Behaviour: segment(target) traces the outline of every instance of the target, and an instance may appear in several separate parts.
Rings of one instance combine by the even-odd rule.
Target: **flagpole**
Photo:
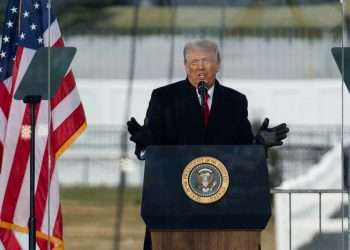
[[[22,0],[19,0],[18,16],[18,20],[17,25],[18,23],[17,28],[17,32],[18,30],[17,36],[19,36],[20,32],[21,25],[21,21],[22,7]]]
[[[48,166],[47,164],[48,171],[47,184],[49,188],[51,185],[51,123],[51,111],[52,113],[51,106],[51,98],[48,98],[48,110],[47,108],[48,115],[48,119],[47,123],[48,129],[47,139],[48,155]],[[48,0],[47,4],[48,10],[48,28],[47,47],[51,48],[51,19],[52,17],[51,0]],[[48,77],[47,81],[48,83],[48,93],[51,93],[51,51],[49,48],[48,53],[48,72],[49,70]],[[51,232],[50,227],[51,229],[51,213],[48,213],[47,217],[47,226],[48,238],[47,245],[48,249],[50,248]],[[47,200],[47,205],[49,212],[51,208],[51,194],[50,189],[48,189]]]

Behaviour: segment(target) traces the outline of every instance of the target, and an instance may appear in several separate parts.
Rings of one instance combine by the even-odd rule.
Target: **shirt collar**
[[[214,85],[210,88],[208,89],[208,93],[209,97],[213,97],[214,90],[215,86],[219,83],[218,82],[216,79]],[[197,95],[199,95],[198,90],[198,89],[193,86],[190,82],[188,78],[186,78],[186,80],[188,84],[189,85],[196,91]]]
[[[208,94],[210,98],[213,97],[214,89],[216,84],[215,84],[210,88],[208,90]]]

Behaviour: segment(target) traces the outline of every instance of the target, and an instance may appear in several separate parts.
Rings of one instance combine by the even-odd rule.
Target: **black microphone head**
[[[204,81],[200,81],[198,84],[198,92],[200,95],[204,95],[208,90],[208,89],[205,82]]]

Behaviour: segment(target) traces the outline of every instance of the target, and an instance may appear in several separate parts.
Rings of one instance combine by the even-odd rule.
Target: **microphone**
[[[203,109],[204,109],[205,97],[206,92],[207,94],[208,89],[205,82],[204,81],[200,81],[198,84],[198,92],[200,96],[200,104]]]

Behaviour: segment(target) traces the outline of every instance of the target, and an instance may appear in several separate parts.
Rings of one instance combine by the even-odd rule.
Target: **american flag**
[[[3,25],[3,31],[0,54],[0,160],[1,164],[0,181],[0,249],[6,249],[15,250],[28,248],[29,189],[29,169],[30,125],[29,106],[13,98],[14,94],[36,51],[40,47],[60,47],[64,46],[57,20],[50,12],[51,8],[50,3],[46,0],[9,0]],[[49,101],[41,101],[36,110],[36,156],[35,201],[36,209],[37,249],[63,249],[63,237],[62,220],[59,196],[58,174],[55,165],[55,161],[63,152],[82,132],[86,127],[85,115],[72,72],[69,68],[62,83],[55,96]]]

